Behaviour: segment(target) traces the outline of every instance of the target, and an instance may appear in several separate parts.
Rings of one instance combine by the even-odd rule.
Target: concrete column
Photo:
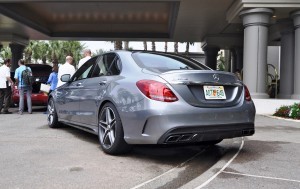
[[[18,67],[18,61],[23,58],[23,51],[25,47],[25,46],[18,44],[14,43],[10,43],[9,46],[11,50],[12,54],[11,63],[12,61],[11,70],[11,71],[15,71]]]
[[[290,99],[293,93],[294,87],[294,62],[295,42],[294,29],[292,20],[288,19],[282,19],[284,20],[279,20],[278,23],[281,33],[281,44],[280,65],[280,91],[278,97],[284,99]]]
[[[203,49],[205,56],[205,65],[206,65],[213,69],[214,70],[216,70],[217,63],[217,59],[218,53],[220,49],[216,47],[206,47],[208,46],[204,47]]]
[[[255,8],[253,9],[245,10],[240,13],[240,17],[242,18],[244,27],[244,56],[243,61],[244,65],[243,70],[243,81],[248,87],[250,91],[253,98],[269,98],[266,92],[266,83],[267,75],[266,71],[267,65],[267,53],[268,31],[268,27],[270,22],[270,18],[273,13],[272,9],[262,8]]]
[[[292,96],[293,99],[300,99],[300,10],[291,14],[291,16],[293,19],[295,30],[295,51],[294,68],[294,92]]]

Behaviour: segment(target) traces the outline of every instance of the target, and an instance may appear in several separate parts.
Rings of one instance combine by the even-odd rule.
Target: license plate
[[[225,91],[223,86],[204,86],[204,91],[205,99],[226,99],[226,96]]]

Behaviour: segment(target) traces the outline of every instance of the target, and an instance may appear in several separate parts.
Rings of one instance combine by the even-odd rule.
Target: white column
[[[297,11],[293,13],[291,15],[292,19],[293,18],[295,30],[295,51],[294,68],[294,92],[292,96],[293,99],[300,99],[300,11]]]
[[[292,20],[288,19],[282,19],[284,20],[279,20],[278,24],[280,28],[281,34],[281,45],[280,66],[280,89],[279,98],[286,99],[290,99],[293,93],[294,87],[294,54],[295,48],[294,50],[295,44],[294,29]]]
[[[270,18],[273,13],[273,10],[265,8],[255,8],[253,9],[245,10],[240,13],[240,17],[242,18],[244,27],[244,56],[243,61],[244,65],[243,72],[243,81],[248,87],[250,91],[253,98],[269,98],[266,92],[266,83],[267,75],[266,71],[267,65],[267,53],[268,31],[268,27],[270,22]]]

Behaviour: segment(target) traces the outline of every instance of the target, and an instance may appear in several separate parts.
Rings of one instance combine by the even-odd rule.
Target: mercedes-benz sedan
[[[109,154],[116,154],[123,153],[129,150],[132,144],[166,144],[189,143],[204,143],[215,144],[226,138],[230,138],[253,135],[254,129],[255,107],[247,88],[233,73],[215,71],[191,59],[177,55],[155,52],[145,52],[115,51],[96,56],[87,61],[73,76],[63,75],[60,79],[66,83],[51,93],[48,102],[48,123],[51,128],[58,127],[63,123],[98,135],[99,140],[103,151]]]

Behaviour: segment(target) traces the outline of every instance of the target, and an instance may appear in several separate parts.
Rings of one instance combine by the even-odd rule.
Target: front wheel
[[[127,144],[124,139],[124,135],[122,123],[119,115],[116,108],[115,107],[112,103],[106,103],[102,108],[99,115],[98,122],[98,136],[100,144],[102,148],[105,153],[114,155],[128,152],[130,149],[130,145]]]
[[[53,98],[51,98],[48,103],[47,108],[47,116],[48,126],[51,128],[56,128],[60,127],[60,123],[58,122],[58,118],[55,107]]]

